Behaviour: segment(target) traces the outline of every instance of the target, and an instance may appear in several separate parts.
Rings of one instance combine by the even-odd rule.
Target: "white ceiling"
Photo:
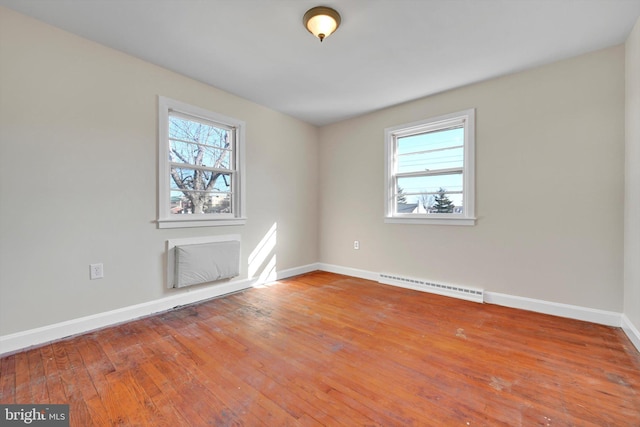
[[[77,34],[316,125],[322,125],[442,91],[618,44],[623,43],[640,15],[640,0],[276,0],[0,0],[0,4]],[[338,31],[321,43],[305,30],[301,19],[306,10],[318,5],[332,6],[342,15],[342,24]]]

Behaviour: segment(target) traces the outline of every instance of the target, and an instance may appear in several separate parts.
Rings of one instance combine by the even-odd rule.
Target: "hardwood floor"
[[[478,304],[389,286],[325,272],[314,272],[259,288],[84,335],[2,358],[0,368],[0,403],[70,403],[71,426],[196,426],[205,425],[288,426],[453,426],[640,426],[640,355],[620,329],[485,304]]]

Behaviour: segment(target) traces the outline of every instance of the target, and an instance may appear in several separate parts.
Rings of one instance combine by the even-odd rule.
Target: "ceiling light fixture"
[[[320,7],[315,7],[309,10],[304,14],[303,23],[307,30],[315,36],[319,38],[321,42],[327,37],[337,30],[341,21],[341,17],[337,11],[328,7],[318,6]]]

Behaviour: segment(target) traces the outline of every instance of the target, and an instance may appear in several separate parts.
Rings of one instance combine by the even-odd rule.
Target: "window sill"
[[[384,221],[385,223],[404,224],[436,225],[468,226],[474,226],[477,218],[435,218],[413,217],[385,217]]]
[[[221,219],[201,218],[185,219],[179,218],[181,219],[161,219],[157,221],[158,228],[162,229],[169,228],[184,228],[201,227],[226,226],[245,225],[247,218],[233,218]]]

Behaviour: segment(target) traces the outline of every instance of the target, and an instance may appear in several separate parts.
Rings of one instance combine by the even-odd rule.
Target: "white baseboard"
[[[617,327],[621,327],[621,314],[614,312],[564,304],[509,295],[484,291],[484,302],[504,306],[580,320],[588,321],[594,323]],[[320,270],[357,277],[374,281],[378,281],[379,277],[379,273],[345,267],[329,264],[319,263],[318,267]]]
[[[505,294],[490,292],[485,292],[484,301],[488,303],[552,315],[590,322],[610,326],[621,327],[621,313],[559,303],[516,296]]]
[[[320,270],[334,273],[341,274],[373,281],[377,282],[380,274],[364,270],[357,269],[346,267],[330,264],[322,263],[318,263],[316,267]]]
[[[111,326],[169,310],[178,306],[191,304],[265,284],[263,279],[253,278],[232,281],[193,289],[187,288],[179,293],[155,300],[118,309],[79,318],[3,336],[0,336],[0,356],[6,355],[64,338]],[[310,264],[308,265],[280,271],[276,273],[277,280],[313,271],[318,270],[318,264]]]
[[[285,270],[281,271],[278,271],[276,276],[278,281],[279,280],[299,275],[314,271],[320,270],[318,262],[310,264]]]
[[[621,324],[623,330],[639,352],[640,352],[640,332],[632,323],[625,314],[622,314],[622,326]]]

